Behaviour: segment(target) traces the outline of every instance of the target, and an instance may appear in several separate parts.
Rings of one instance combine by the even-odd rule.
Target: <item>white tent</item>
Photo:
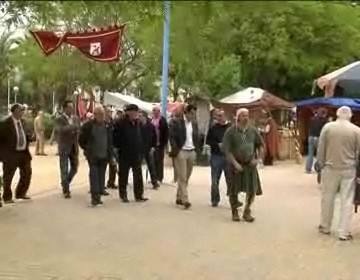
[[[264,90],[260,88],[249,87],[245,89],[237,92],[220,100],[221,103],[234,104],[246,104],[255,102],[261,100],[265,91]]]
[[[143,101],[131,95],[124,95],[119,93],[105,92],[104,93],[103,102],[105,106],[110,105],[120,109],[123,109],[125,105],[130,104],[136,104],[139,108],[139,109],[144,111],[148,113],[152,113],[153,104],[148,102]]]

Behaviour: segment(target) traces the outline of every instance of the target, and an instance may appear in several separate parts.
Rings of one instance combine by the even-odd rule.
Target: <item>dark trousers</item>
[[[92,200],[96,202],[100,201],[101,195],[105,187],[105,179],[106,169],[108,162],[108,160],[104,159],[91,159],[93,160],[88,160],[89,169],[89,173],[90,189]]]
[[[13,154],[9,160],[5,160],[3,163],[3,200],[8,201],[12,199],[12,193],[11,186],[13,178],[17,168],[19,168],[20,174],[20,178],[16,188],[15,195],[16,197],[20,197],[25,196],[29,188],[31,182],[32,172],[31,163],[31,159],[27,151],[22,152],[17,152]]]
[[[110,188],[115,187],[115,182],[116,178],[117,168],[116,164],[113,164],[109,163],[108,166],[109,174],[107,183],[107,187]]]
[[[148,170],[150,175],[152,185],[154,186],[156,185],[158,181],[157,176],[155,169],[155,167],[154,156],[149,153],[151,152],[149,152],[145,154],[144,157],[147,167]]]
[[[273,158],[269,152],[266,152],[264,158],[263,164],[266,166],[270,166],[273,165]]]
[[[130,169],[132,169],[133,177],[133,185],[134,195],[135,199],[138,199],[143,198],[144,189],[141,160],[129,160],[125,158],[119,158],[118,162],[119,166],[119,173],[118,171],[119,179],[119,195],[121,199],[126,198],[127,198],[127,188],[129,173]]]
[[[154,153],[154,164],[156,176],[159,181],[162,182],[164,177],[164,166],[165,148],[163,147],[157,147]]]
[[[214,203],[219,203],[220,199],[219,183],[222,173],[224,172],[227,188],[227,193],[228,195],[229,176],[228,163],[226,158],[225,155],[221,155],[213,154],[210,159],[211,175],[211,202]]]
[[[60,171],[61,179],[61,184],[63,189],[63,193],[69,193],[70,191],[70,184],[72,180],[76,174],[78,170],[79,163],[78,156],[76,153],[73,152],[69,154],[59,154]]]

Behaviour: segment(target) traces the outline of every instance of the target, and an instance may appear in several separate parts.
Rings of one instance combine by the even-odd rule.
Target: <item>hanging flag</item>
[[[62,43],[64,39],[66,34],[61,34],[53,32],[47,31],[30,31],[31,35],[33,36],[37,43],[47,57],[49,55],[58,49]]]
[[[71,45],[75,47],[90,59],[101,62],[110,62],[117,61],[120,56],[120,51],[122,43],[121,41],[124,25],[123,26],[114,28],[113,29],[90,32],[82,33],[68,33],[66,37],[66,42]]]
[[[113,62],[118,60],[120,56],[122,44],[122,37],[125,25],[119,27],[115,27],[105,30],[102,29],[98,31],[72,33],[68,32],[63,34],[49,31],[30,31],[30,32],[46,56],[49,55],[58,49],[63,42],[67,43],[75,47],[87,57],[93,60],[101,62]]]

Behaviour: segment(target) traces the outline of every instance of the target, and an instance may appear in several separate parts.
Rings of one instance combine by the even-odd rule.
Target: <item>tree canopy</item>
[[[360,47],[360,8],[348,1],[172,1],[171,5],[170,42],[170,89],[176,99],[179,87],[190,93],[196,93],[213,98],[221,98],[242,88],[250,86],[259,87],[292,100],[308,96],[311,90],[313,80],[328,71],[335,69],[358,59]],[[27,35],[14,50],[9,48],[9,36],[4,33],[0,40],[2,88],[0,98],[5,98],[5,81],[11,74],[10,69],[16,66],[22,73],[22,78],[19,86],[24,100],[31,100],[45,106],[54,90],[60,97],[72,92],[75,84],[80,81],[87,86],[99,85],[103,90],[121,91],[127,89],[147,99],[159,100],[162,63],[163,2],[151,1],[7,1],[0,3],[2,14],[0,20],[12,30],[24,28],[77,31],[123,23],[127,25],[124,39],[124,47],[120,61],[116,63],[103,64],[90,61],[70,47],[65,47],[48,57],[44,56],[32,38]]]

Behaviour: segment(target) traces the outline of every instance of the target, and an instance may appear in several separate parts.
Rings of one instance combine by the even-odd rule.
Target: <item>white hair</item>
[[[350,120],[352,116],[352,110],[347,106],[343,106],[339,108],[338,108],[336,112],[336,114],[339,120],[345,120],[350,121]]]

